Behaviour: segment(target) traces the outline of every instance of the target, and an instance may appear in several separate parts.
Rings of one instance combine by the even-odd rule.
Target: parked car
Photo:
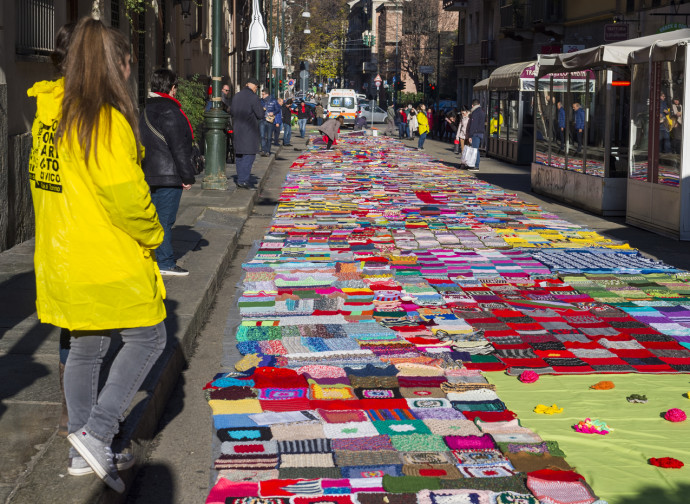
[[[360,105],[359,110],[362,115],[367,118],[367,122],[370,123],[372,122],[372,105],[373,105],[373,123],[384,123],[387,116],[387,112],[378,106],[371,104],[367,104],[365,105]]]

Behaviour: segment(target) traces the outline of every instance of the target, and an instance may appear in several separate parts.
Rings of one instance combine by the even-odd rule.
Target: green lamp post
[[[204,113],[206,132],[205,140],[206,144],[205,153],[206,162],[205,167],[205,176],[202,182],[202,189],[227,190],[228,186],[227,177],[225,173],[226,157],[226,129],[229,116],[221,107],[221,75],[222,11],[223,4],[222,0],[213,0],[212,29],[213,58],[212,63],[212,107]]]

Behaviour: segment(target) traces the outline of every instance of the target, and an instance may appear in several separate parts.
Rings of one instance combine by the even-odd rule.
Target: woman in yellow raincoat
[[[417,117],[418,123],[419,140],[418,141],[418,149],[423,150],[423,146],[427,135],[429,131],[428,119],[426,115],[426,106],[423,104],[421,104],[418,109]]]
[[[162,241],[163,233],[141,169],[136,109],[127,83],[130,74],[128,42],[124,35],[91,18],[82,18],[75,28],[65,64],[65,80],[36,83],[28,94],[37,97],[38,111],[32,130],[34,141],[29,169],[36,220],[35,266],[37,285],[37,311],[40,321],[71,330],[71,347],[65,370],[65,392],[69,414],[69,441],[94,472],[116,491],[123,492],[125,487],[119,476],[110,446],[122,415],[165,346],[166,341],[164,297],[165,289],[152,252]],[[98,386],[101,363],[108,349],[113,328],[121,333],[123,345],[112,364],[107,380],[99,395]]]

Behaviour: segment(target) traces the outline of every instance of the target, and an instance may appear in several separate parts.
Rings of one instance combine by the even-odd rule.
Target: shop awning
[[[473,90],[476,92],[484,91],[489,89],[489,77],[478,82],[473,86]]]
[[[629,55],[629,63],[632,64],[645,63],[650,61],[675,61],[677,58],[678,49],[682,46],[687,46],[690,42],[690,38],[667,41],[660,41],[649,47],[646,47],[635,51]]]
[[[528,62],[523,62],[506,65],[498,68],[493,72],[489,78],[489,89],[494,90],[502,91],[505,90],[516,90],[520,89],[520,80],[524,70],[536,64],[533,60]]]
[[[683,29],[665,33],[657,34],[599,46],[585,49],[576,52],[553,55],[538,55],[537,73],[539,77],[556,72],[566,72],[589,69],[599,66],[614,64],[624,65],[628,64],[628,58],[631,53],[641,49],[648,48],[657,42],[677,41],[681,39],[690,38],[690,29]]]

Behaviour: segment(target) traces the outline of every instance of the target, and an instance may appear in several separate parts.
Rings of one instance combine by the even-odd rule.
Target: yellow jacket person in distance
[[[112,107],[104,106],[100,115],[98,135],[93,136],[88,166],[84,158],[84,151],[75,134],[62,139],[57,149],[54,139],[60,117],[64,88],[64,78],[56,81],[40,81],[28,90],[28,95],[37,98],[37,114],[32,127],[33,145],[30,159],[29,172],[36,222],[35,268],[37,287],[37,311],[40,321],[72,330],[89,330],[152,326],[164,320],[166,315],[164,304],[165,289],[152,252],[162,242],[163,233],[140,166],[138,149],[132,129],[122,113]],[[110,128],[103,127],[106,115],[110,115]]]
[[[428,119],[426,115],[425,106],[420,106],[420,111],[417,115],[418,127],[418,131],[419,135],[430,132],[429,126]]]

